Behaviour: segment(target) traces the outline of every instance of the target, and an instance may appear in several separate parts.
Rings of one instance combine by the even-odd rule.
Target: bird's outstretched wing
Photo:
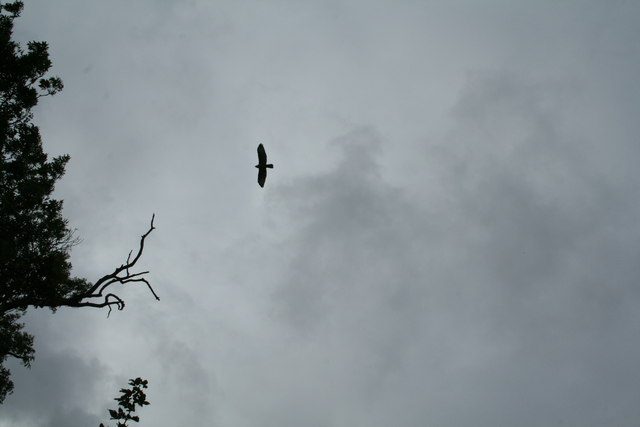
[[[267,162],[267,156],[263,145],[261,144],[260,143],[257,149],[259,164],[261,165],[265,165]]]
[[[261,186],[259,187],[264,187],[265,181],[266,181],[267,171],[266,167],[261,167],[263,168],[259,168],[258,179],[258,184]]]

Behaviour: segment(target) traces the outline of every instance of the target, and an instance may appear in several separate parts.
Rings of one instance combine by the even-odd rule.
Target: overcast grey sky
[[[95,2],[79,0],[28,0],[14,35],[20,40],[46,40],[65,91],[40,103],[36,115],[48,153],[72,155],[66,172],[55,193],[65,201],[65,214],[84,242],[72,250],[75,274],[95,280],[123,262],[156,212],[156,231],[149,237],[140,268],[149,271],[160,303],[141,287],[121,290],[128,307],[107,319],[105,310],[32,311],[24,320],[35,337],[36,359],[30,371],[12,364],[16,390],[0,409],[0,427],[98,426],[129,377],[147,377],[149,406],[141,410],[141,426],[291,427],[540,426],[635,426],[640,422],[640,174],[637,165],[640,154],[640,3],[633,1],[471,1],[265,1],[151,0]],[[256,184],[256,146],[262,141],[274,165],[263,190]]]

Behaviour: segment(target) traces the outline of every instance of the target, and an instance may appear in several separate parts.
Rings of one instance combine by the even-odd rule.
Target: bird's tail
[[[267,164],[266,167],[269,168],[273,168],[274,167],[273,164]]]

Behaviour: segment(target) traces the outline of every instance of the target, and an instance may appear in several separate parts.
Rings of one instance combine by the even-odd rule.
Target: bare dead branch
[[[75,298],[75,302],[71,304],[65,304],[77,307],[109,307],[109,312],[108,317],[111,312],[112,306],[116,306],[121,311],[125,306],[124,300],[114,293],[104,294],[109,287],[116,283],[123,284],[134,282],[143,282],[151,292],[156,300],[160,301],[160,299],[147,279],[142,277],[150,271],[144,271],[136,273],[131,272],[130,269],[134,267],[142,255],[146,238],[155,230],[154,221],[156,216],[154,213],[151,217],[151,223],[148,230],[140,238],[140,243],[138,251],[133,259],[130,258],[134,251],[132,249],[127,256],[127,261],[111,273],[103,276],[97,281],[83,294]],[[96,298],[105,298],[100,302],[88,301]]]
[[[117,268],[111,273],[100,278],[84,292],[66,298],[42,301],[35,301],[29,298],[18,299],[4,304],[0,304],[0,314],[14,310],[24,310],[29,306],[58,308],[63,306],[72,307],[90,307],[99,308],[108,307],[110,314],[114,305],[119,311],[124,308],[125,304],[124,300],[114,292],[105,293],[113,284],[120,284],[124,285],[128,283],[140,282],[145,284],[156,300],[160,300],[149,281],[144,277],[150,271],[135,272],[131,271],[141,257],[144,250],[145,240],[155,228],[154,224],[155,216],[153,213],[149,229],[141,236],[138,250],[132,260],[133,250],[129,252],[126,262]]]

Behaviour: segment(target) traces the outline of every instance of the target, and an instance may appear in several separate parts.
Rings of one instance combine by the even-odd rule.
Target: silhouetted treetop
[[[28,42],[26,51],[12,39],[14,20],[19,17],[24,5],[20,0],[5,4],[0,0],[0,404],[13,387],[8,370],[2,366],[7,357],[16,357],[27,367],[34,357],[33,337],[22,331],[23,325],[17,322],[28,307],[47,307],[54,310],[60,307],[103,307],[124,309],[125,301],[109,288],[115,284],[139,283],[147,286],[155,298],[160,299],[144,276],[149,272],[135,272],[131,270],[141,257],[146,237],[155,229],[153,215],[148,231],[141,236],[138,250],[132,258],[133,250],[122,265],[93,283],[84,278],[72,277],[69,251],[78,242],[62,213],[63,202],[52,197],[55,184],[63,175],[70,157],[66,155],[51,158],[44,152],[39,128],[32,123],[32,109],[41,97],[55,94],[64,88],[59,77],[45,77],[52,65],[46,42]]]

